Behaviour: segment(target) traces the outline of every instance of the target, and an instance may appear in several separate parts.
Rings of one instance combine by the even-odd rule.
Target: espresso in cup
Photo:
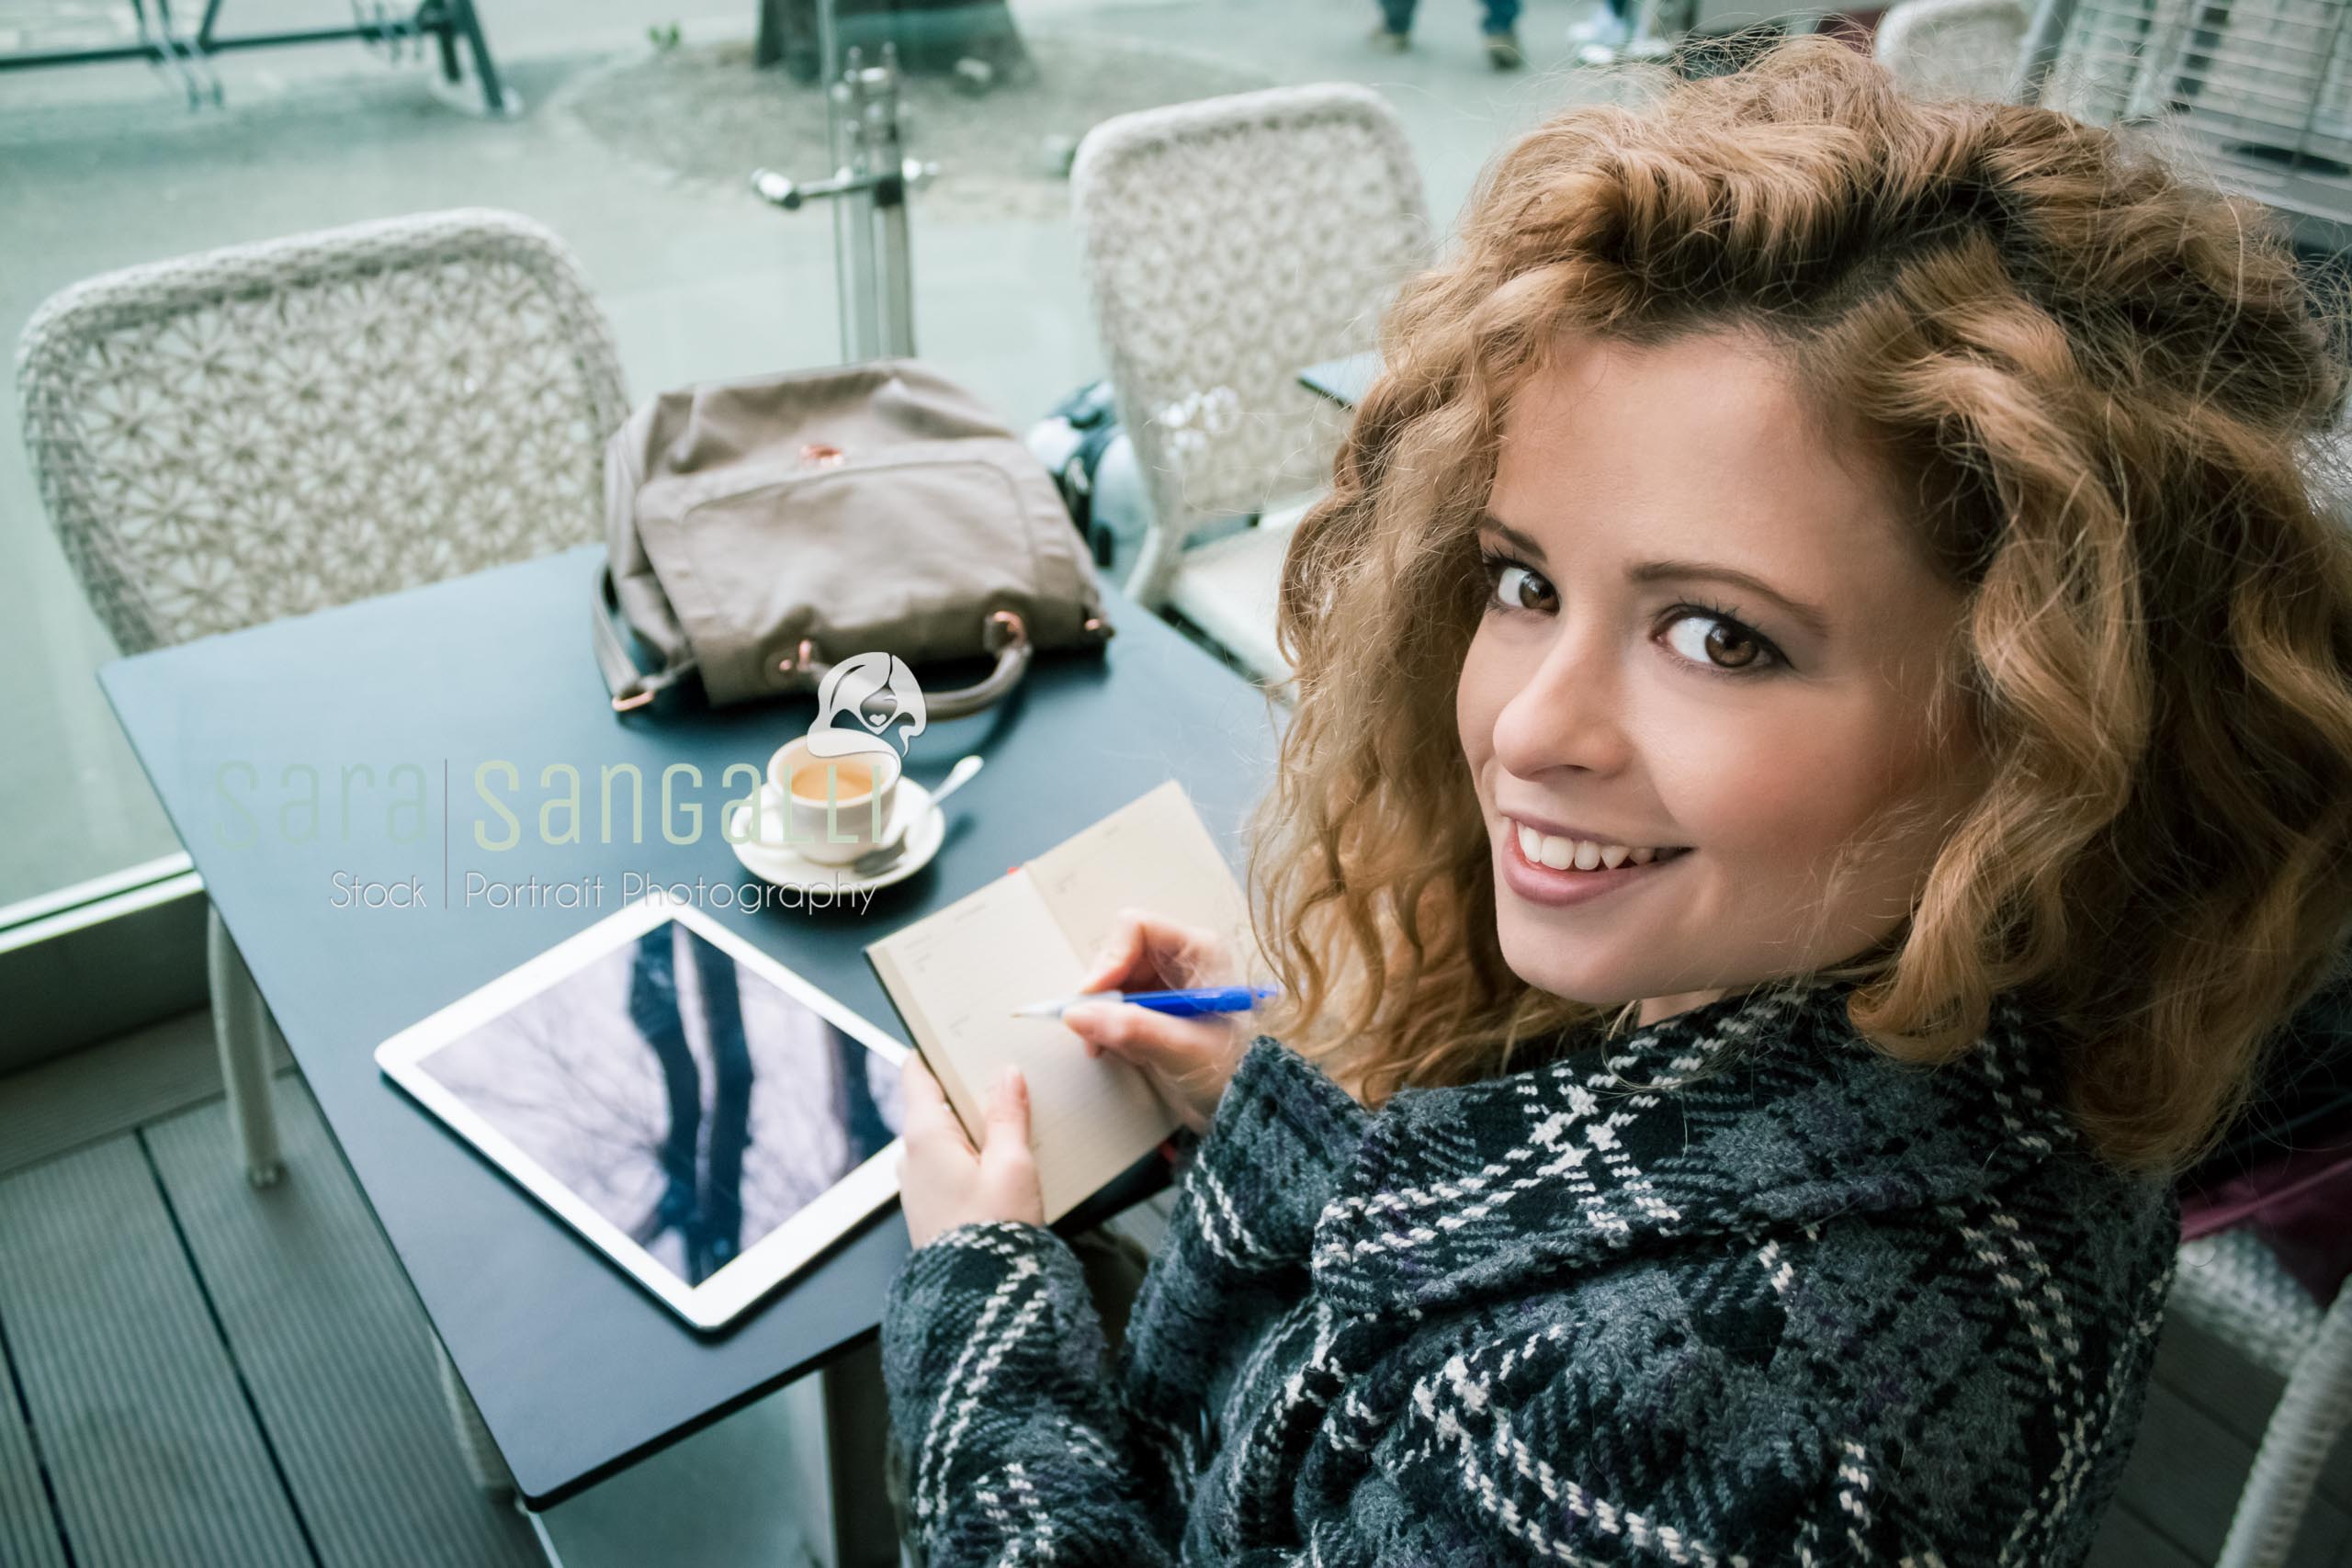
[[[900,770],[899,759],[894,752],[861,751],[837,757],[818,756],[803,736],[777,750],[767,766],[768,786],[762,794],[759,836],[769,844],[788,849],[809,861],[826,864],[847,863],[885,840],[891,823]]]
[[[873,790],[873,768],[855,757],[808,761],[794,769],[788,782],[788,793],[796,798],[816,802],[862,800]]]

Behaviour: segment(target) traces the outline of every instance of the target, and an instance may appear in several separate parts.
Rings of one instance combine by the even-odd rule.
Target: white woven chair
[[[2324,1313],[2260,1240],[2245,1230],[2232,1230],[2183,1244],[2168,1309],[2237,1348],[2257,1364],[2286,1380],[2237,1505],[2217,1568],[2279,1568],[2288,1562],[2319,1473],[2352,1416],[2352,1284],[2346,1285]]]
[[[17,360],[28,447],[50,519],[90,603],[124,652],[142,651],[584,543],[601,536],[602,444],[628,411],[613,340],[572,258],[552,233],[513,213],[469,209],[419,215],[224,249],[107,274],[70,287],[42,304],[25,329]],[[209,926],[214,1020],[233,1133],[249,1179],[266,1186],[280,1171],[267,1084],[275,1025],[216,909]]]
[[[1403,278],[1428,260],[1430,238],[1421,183],[1397,120],[1375,92],[1334,83],[1249,93],[1120,116],[1098,124],[1082,141],[1072,170],[1073,194],[1095,310],[1122,420],[1146,476],[1153,516],[1125,591],[1148,609],[1177,611],[1261,680],[1279,686],[1290,674],[1273,638],[1277,573],[1305,498],[1326,485],[1348,413],[1296,380],[1302,367],[1373,347],[1378,316]],[[1258,525],[1194,549],[1186,547],[1207,526],[1246,515]]]
[[[1905,92],[1919,97],[1963,96],[2007,102],[2016,99],[2023,76],[2023,48],[2030,18],[2019,0],[1900,0],[1882,16],[1873,36],[1873,56],[1890,71]]]
[[[17,357],[28,446],[51,521],[91,604],[125,653],[150,649],[586,543],[601,536],[603,443],[628,412],[613,339],[571,255],[550,231],[513,213],[462,209],[379,221],[192,255],[89,278],[44,302],[26,328]],[[249,1181],[266,1187],[282,1169],[268,1087],[276,1025],[216,908],[207,926],[214,1021],[232,1132]],[[511,1491],[512,1478],[436,1338],[436,1367],[463,1459],[484,1491]]]

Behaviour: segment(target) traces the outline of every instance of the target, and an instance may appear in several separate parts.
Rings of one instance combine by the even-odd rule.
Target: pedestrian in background
[[[1483,30],[1487,54],[1491,64],[1498,70],[1517,69],[1525,62],[1514,28],[1520,12],[1520,0],[1482,0],[1484,14]],[[1383,20],[1372,36],[1375,45],[1398,53],[1409,47],[1410,33],[1417,0],[1381,0]]]

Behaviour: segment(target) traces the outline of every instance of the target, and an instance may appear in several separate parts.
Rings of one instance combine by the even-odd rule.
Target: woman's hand
[[[1142,1069],[1180,1122],[1195,1132],[1204,1131],[1251,1035],[1245,1026],[1246,1013],[1175,1017],[1130,1003],[1081,1003],[1064,1011],[1061,1021],[1084,1041],[1090,1057],[1108,1053]],[[1124,910],[1080,989],[1148,990],[1241,984],[1243,979],[1231,954],[1213,933],[1131,909]]]
[[[1008,1067],[990,1093],[982,1148],[975,1153],[938,1084],[916,1055],[909,1054],[900,1071],[905,1122],[899,1180],[911,1245],[919,1248],[944,1232],[965,1224],[1001,1220],[1044,1224],[1042,1195],[1029,1139],[1029,1106],[1025,1084],[1017,1069]]]

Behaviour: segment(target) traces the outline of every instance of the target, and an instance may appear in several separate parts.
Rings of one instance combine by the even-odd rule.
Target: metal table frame
[[[140,40],[131,44],[0,52],[0,71],[139,59],[177,73],[193,107],[222,101],[220,84],[209,65],[209,57],[226,51],[356,39],[396,49],[404,41],[435,40],[445,78],[453,84],[462,80],[458,53],[460,42],[471,56],[487,111],[493,117],[507,113],[508,96],[503,87],[472,0],[424,0],[405,22],[355,15],[353,26],[222,36],[216,29],[224,0],[206,0],[203,16],[194,34],[181,33],[173,17],[172,0],[152,0],[153,18],[149,0],[129,0],[139,25]]]

